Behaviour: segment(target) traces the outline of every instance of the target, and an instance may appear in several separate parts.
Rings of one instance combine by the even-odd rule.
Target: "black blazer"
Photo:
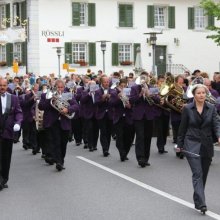
[[[207,155],[202,155],[208,157],[213,157],[214,153],[213,143],[213,139],[212,137],[214,132],[218,139],[220,136],[220,118],[216,110],[215,106],[211,104],[206,102],[203,111],[202,116],[198,114],[194,101],[184,107],[182,113],[181,122],[178,133],[178,139],[177,141],[178,147],[182,148],[193,153],[199,154],[201,155],[201,145],[203,150]],[[187,156],[191,156],[188,153]]]

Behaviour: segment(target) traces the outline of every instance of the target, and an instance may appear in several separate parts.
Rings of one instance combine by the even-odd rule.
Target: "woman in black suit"
[[[199,210],[204,214],[207,210],[205,199],[205,192],[204,194],[205,185],[209,169],[212,159],[214,153],[212,136],[212,132],[214,131],[220,143],[220,119],[217,113],[215,106],[205,101],[208,93],[207,87],[201,84],[196,84],[192,89],[192,93],[194,97],[194,101],[184,107],[182,114],[181,122],[178,134],[178,147],[179,151],[184,151],[193,174],[192,177],[194,192],[193,198],[194,200],[195,208]]]

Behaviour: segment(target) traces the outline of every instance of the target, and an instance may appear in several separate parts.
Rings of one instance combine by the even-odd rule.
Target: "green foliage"
[[[212,16],[216,18],[216,20],[220,20],[220,1],[208,0],[202,0],[200,4],[202,8],[206,11],[206,15],[208,16]],[[209,38],[213,40],[219,47],[220,45],[220,27],[218,27],[214,25],[215,26],[210,26],[206,28],[212,31],[217,32],[215,34],[207,36],[207,38]]]

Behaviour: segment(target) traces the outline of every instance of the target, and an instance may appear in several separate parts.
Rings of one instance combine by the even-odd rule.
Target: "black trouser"
[[[88,132],[89,132],[87,128],[86,122],[84,118],[82,118],[82,136],[84,144],[88,144]]]
[[[46,143],[47,145],[46,141],[47,137],[46,136],[46,131],[44,130],[38,130],[37,133],[37,149],[35,150],[39,151],[40,149],[42,150],[42,154],[46,155]]]
[[[103,118],[98,120],[98,123],[100,131],[100,141],[103,151],[104,152],[108,152],[109,150],[111,140],[112,128],[112,119],[111,121],[108,117],[108,115],[107,112]]]
[[[169,130],[169,122],[170,116],[168,115],[161,114],[161,116],[157,117],[155,121],[156,126],[157,130],[157,145],[158,151],[164,151],[164,147],[166,144],[168,134]]]
[[[85,119],[85,123],[89,132],[87,133],[88,143],[88,148],[92,150],[92,149],[96,149],[97,147],[98,138],[99,134],[99,129],[97,121],[94,117],[90,119]]]
[[[9,173],[11,161],[12,151],[13,144],[13,140],[9,139],[0,138],[0,183],[6,184],[9,178]]]
[[[50,158],[54,159],[53,156],[53,147],[52,138],[53,140],[52,136],[51,127],[47,128],[45,128],[44,133],[45,133],[44,146],[45,146],[44,150],[46,157],[46,158]]]
[[[173,121],[171,122],[173,134],[173,142],[176,143],[177,143],[178,131],[181,121]]]
[[[82,141],[82,136],[83,128],[82,119],[80,118],[76,118],[78,119],[73,119],[71,120],[72,124],[72,133],[74,137],[76,143],[81,143]]]
[[[58,119],[51,127],[50,129],[51,133],[53,149],[53,159],[54,159],[56,163],[64,164],[64,160],[66,153],[66,149],[68,141],[69,134],[69,130],[63,130],[61,127],[60,122]]]
[[[135,120],[134,124],[135,124],[136,139],[135,143],[135,147],[136,157],[138,162],[148,162],[150,155],[150,149],[152,136],[153,130],[153,120],[149,120],[144,119],[140,120]]]
[[[30,122],[26,121],[23,121],[22,126],[23,145],[28,146],[30,148],[35,149],[37,145],[37,139],[36,135],[37,135],[36,129],[36,125],[35,121]]]
[[[204,191],[207,177],[209,169],[212,159],[207,157],[187,157],[188,162],[192,171],[192,179],[194,191],[193,197],[195,206],[197,208],[201,208],[202,206],[206,206],[205,198],[205,194]]]
[[[120,118],[118,122],[114,126],[116,134],[116,146],[119,152],[121,158],[125,158],[128,154],[129,152],[134,139],[134,135],[135,133],[134,129],[134,125],[127,124],[125,120],[125,118]]]

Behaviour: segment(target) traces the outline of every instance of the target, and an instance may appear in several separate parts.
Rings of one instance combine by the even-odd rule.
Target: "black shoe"
[[[207,210],[207,207],[205,206],[204,206],[200,208],[201,213],[202,213],[204,216]]]
[[[36,150],[32,150],[32,154],[35,155],[38,153],[40,153],[40,151]]]
[[[49,165],[53,165],[54,164],[54,160],[50,157],[45,157],[45,162],[49,164]]]
[[[138,165],[143,168],[146,166],[146,163],[141,161],[140,162],[139,160]]]
[[[3,188],[8,188],[8,186],[5,182],[5,184],[3,184]]]
[[[93,147],[93,151],[96,151],[97,150],[96,146],[94,149]]]
[[[158,150],[159,154],[169,153],[167,152],[169,151],[163,150],[159,150],[159,152]]]
[[[45,159],[46,155],[44,154],[42,154],[41,157],[43,159]]]
[[[0,184],[0,191],[3,190],[4,186],[3,188],[3,184]]]
[[[23,145],[23,147],[26,151],[27,150],[30,148],[26,145]]]
[[[179,156],[180,159],[184,159],[184,156],[181,152]]]
[[[108,157],[109,155],[109,153],[107,151],[103,153],[104,158],[105,157]]]
[[[76,146],[80,146],[81,145],[80,141],[79,143],[76,143]]]
[[[180,152],[176,152],[176,157],[180,157]]]
[[[84,147],[84,149],[87,149],[88,148],[88,144],[85,144]]]
[[[129,159],[126,155],[125,160],[129,160]]]
[[[124,162],[125,161],[125,157],[120,157],[121,162]]]
[[[91,148],[88,150],[91,152],[93,152],[93,149]]]
[[[58,171],[62,171],[64,168],[62,164],[58,163],[56,164],[56,168]]]

